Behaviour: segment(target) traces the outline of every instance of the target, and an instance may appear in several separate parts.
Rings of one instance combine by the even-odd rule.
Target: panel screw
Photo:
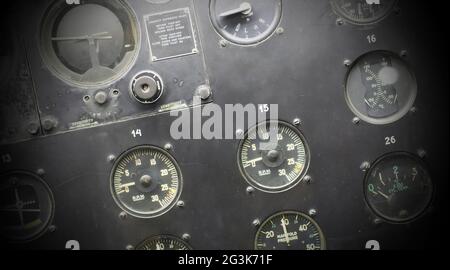
[[[43,123],[43,127],[45,131],[51,131],[56,125],[55,121],[51,119],[45,119]]]
[[[352,120],[352,122],[354,125],[358,125],[360,122],[361,121],[360,118],[356,117],[355,116]]]
[[[121,220],[125,220],[127,218],[127,214],[126,213],[122,211],[122,212],[119,213],[119,217]]]
[[[423,159],[424,158],[425,158],[427,154],[425,150],[423,149],[419,149],[417,152],[418,156]]]
[[[345,67],[350,67],[352,62],[350,61],[352,60],[346,59],[346,61],[345,59],[343,63]]]
[[[182,235],[182,239],[186,241],[190,240],[191,238],[190,234],[186,233]]]
[[[380,225],[382,222],[383,221],[379,218],[375,218],[373,221],[374,225]]]
[[[221,40],[220,39],[219,44],[222,48],[225,48],[227,45],[227,41],[223,40]]]
[[[206,100],[211,96],[212,90],[211,92],[211,87],[208,85],[200,85],[197,89],[196,91],[198,95],[199,95],[202,100]]]
[[[41,176],[45,175],[45,170],[43,168],[39,168],[36,172],[37,175],[43,177]]]
[[[339,27],[340,26],[344,25],[344,20],[342,18],[338,18],[336,21],[336,23]]]
[[[296,126],[299,126],[301,123],[301,119],[300,118],[296,118],[293,120],[293,124]]]
[[[126,250],[134,250],[135,249],[133,245],[128,245],[124,248],[126,248]]]
[[[276,32],[278,35],[282,35],[284,32],[284,28],[282,27],[278,27],[280,28],[277,28]]]
[[[309,175],[305,175],[304,179],[302,180],[304,180],[306,184],[311,184],[312,182],[312,177]]]
[[[261,223],[260,219],[255,219],[254,221],[253,219],[252,225],[256,227],[260,225]]]
[[[167,151],[169,151],[173,149],[173,148],[172,144],[168,143],[166,145],[165,143],[164,149]]]
[[[416,113],[418,109],[416,108],[418,107],[411,107],[410,112],[411,113]]]
[[[244,131],[240,129],[239,128],[236,132],[236,135],[237,139],[242,139],[244,134]]]
[[[365,161],[360,165],[360,169],[364,172],[365,172],[370,169],[371,165],[370,162],[366,161]]]
[[[30,123],[28,126],[27,131],[30,133],[28,134],[35,135],[39,132],[39,125],[35,123]]]
[[[54,233],[56,231],[57,227],[54,225],[50,225],[52,226],[49,226],[48,230],[50,233]]]
[[[113,156],[112,154],[108,156],[107,159],[109,162],[114,162],[116,158],[114,154]]]
[[[313,217],[317,215],[317,210],[315,209],[310,209],[308,212],[311,217]]]
[[[406,50],[402,50],[400,53],[400,56],[404,58],[407,57],[408,53]]]
[[[177,203],[177,207],[182,208],[185,206],[185,202],[181,200],[180,199]]]
[[[246,188],[246,192],[249,194],[251,194],[256,190],[252,187],[250,186]]]

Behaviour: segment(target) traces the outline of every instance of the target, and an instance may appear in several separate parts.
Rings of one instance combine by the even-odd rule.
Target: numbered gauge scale
[[[192,249],[188,243],[181,239],[180,238],[168,235],[160,235],[162,236],[157,236],[147,239],[141,243],[136,247],[136,250],[162,250],[160,251],[169,250],[190,250]]]
[[[180,196],[182,189],[182,177],[180,169],[174,158],[167,152],[159,148],[151,146],[141,146],[130,150],[121,155],[115,164],[111,176],[111,191],[114,199],[120,208],[133,216],[141,218],[151,218],[159,216],[170,210],[174,205]]]
[[[303,179],[309,166],[310,155],[308,146],[304,137],[297,128],[287,123],[278,121],[267,121],[252,128],[245,134],[245,138],[241,141],[238,153],[238,163],[241,173],[250,185],[262,191],[271,193],[282,192],[287,190],[293,187]]]
[[[341,17],[351,24],[360,25],[366,25],[373,24],[379,22],[388,16],[396,6],[397,0],[332,0],[331,2],[333,9],[337,15]]]
[[[282,13],[282,0],[249,0],[245,1],[239,0],[210,0],[210,15],[212,23],[218,33],[227,40],[238,45],[253,45],[264,41],[270,37],[275,31],[280,22]]]
[[[302,213],[294,211],[285,211],[274,215],[265,220],[258,230],[255,239],[255,250],[324,250],[326,247],[324,234],[318,224],[310,217]]]

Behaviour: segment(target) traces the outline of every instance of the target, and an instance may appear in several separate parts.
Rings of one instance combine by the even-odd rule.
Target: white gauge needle
[[[221,17],[226,17],[238,14],[248,15],[251,14],[252,10],[252,8],[251,4],[247,2],[243,2],[238,8],[234,9],[224,12],[219,15]]]
[[[284,221],[285,219],[285,218],[283,215],[281,222],[281,224],[283,228],[283,230],[285,237],[287,245],[290,246],[290,242],[288,234],[286,225]]]
[[[259,158],[257,158],[246,162],[244,166],[245,167],[247,167],[251,165],[256,164],[256,162],[262,161],[264,159],[261,157]]]

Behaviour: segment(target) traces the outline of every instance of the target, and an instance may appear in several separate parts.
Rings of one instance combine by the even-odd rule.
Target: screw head
[[[202,100],[206,100],[211,96],[212,90],[211,92],[211,87],[208,85],[202,85],[198,87],[196,91],[198,95],[199,95]]]
[[[236,135],[237,139],[242,139],[244,134],[244,131],[240,129],[239,128],[236,132]]]
[[[27,128],[27,130],[29,133],[29,134],[33,135],[37,135],[39,131],[39,125],[35,123],[30,123]]]
[[[124,248],[126,248],[126,250],[134,250],[135,249],[133,245],[128,245]]]
[[[400,53],[400,56],[403,57],[403,58],[408,56],[408,52],[406,50],[402,50]]]
[[[361,121],[359,117],[355,117],[352,119],[352,123],[355,125],[358,125],[360,122]]]
[[[167,151],[169,151],[173,149],[173,145],[169,143],[167,143],[166,145],[165,143],[164,149]]]
[[[370,162],[366,161],[365,161],[360,165],[360,169],[364,172],[365,172],[370,169],[371,165]]]
[[[227,45],[227,41],[225,40],[221,40],[220,39],[219,44],[222,48],[225,48]]]
[[[246,188],[247,195],[248,194],[252,194],[255,190],[253,187],[249,186]]]
[[[310,209],[308,212],[308,214],[312,217],[316,216],[317,214],[317,210],[315,209]]]
[[[293,120],[293,124],[296,126],[300,125],[301,123],[301,119],[300,118],[296,118]]]
[[[104,91],[100,91],[95,94],[94,99],[97,104],[102,105],[106,103],[108,96]]]
[[[252,225],[256,227],[260,225],[261,223],[260,219],[255,219],[254,221],[253,219]]]
[[[177,207],[181,208],[185,206],[185,202],[181,200],[180,199],[177,203]]]
[[[340,26],[344,25],[344,21],[345,22],[342,18],[338,18],[336,21],[336,23],[339,27]]]
[[[42,177],[43,176],[45,175],[45,170],[43,168],[39,168],[36,172],[37,175]]]
[[[190,240],[191,239],[191,235],[187,233],[185,233],[182,235],[182,239],[186,241]]]
[[[304,180],[306,184],[311,184],[312,182],[312,177],[309,175],[304,175],[306,176],[302,179]]]
[[[285,31],[283,27],[278,27],[280,28],[277,28],[276,32],[278,35],[282,35],[284,32]]]
[[[127,214],[126,213],[122,211],[123,212],[119,213],[119,217],[121,220],[125,220],[127,218]]]
[[[52,225],[48,227],[48,231],[51,233],[55,232],[57,228],[55,225]]]
[[[421,158],[425,158],[427,154],[427,152],[423,149],[419,149],[417,152],[418,156]]]
[[[345,59],[343,63],[345,67],[350,67],[352,63],[352,61],[348,59],[346,59],[346,61]]]
[[[107,159],[109,162],[114,162],[116,158],[115,155],[112,154],[108,156]]]

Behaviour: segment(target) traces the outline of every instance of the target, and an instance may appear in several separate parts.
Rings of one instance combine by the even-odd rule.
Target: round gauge
[[[389,124],[398,121],[408,113],[414,104],[417,94],[417,82],[414,74],[405,61],[398,56],[390,52],[384,51],[375,51],[366,54],[357,59],[351,67],[347,77],[345,91],[347,103],[352,111],[361,119],[369,123],[378,125]]]
[[[282,9],[282,4],[281,0],[249,0],[245,1],[241,0],[210,0],[210,16],[213,24],[217,32],[224,38],[233,43],[241,45],[250,45],[262,42],[271,36],[275,31],[281,19]]]
[[[311,218],[303,213],[292,211],[287,211],[285,212],[278,213],[268,218],[260,227],[257,232],[255,240],[255,250],[324,250],[326,247],[324,234],[316,222]]]
[[[111,177],[111,188],[113,196],[117,204],[125,211],[133,216],[141,218],[150,218],[159,216],[170,210],[179,198],[182,188],[182,177],[180,169],[175,160],[170,154],[163,150],[152,146],[141,146],[130,150],[121,155],[114,166]]]
[[[150,238],[146,240],[139,244],[136,248],[136,250],[190,250],[192,249],[189,244],[182,240],[176,237],[167,235],[162,235],[164,236],[158,236]]]
[[[422,161],[413,155],[408,153],[399,152],[389,154],[379,159],[375,163],[367,174],[365,180],[365,192],[366,200],[371,209],[379,216],[384,219],[391,222],[400,223],[408,222],[420,216],[427,208],[432,200],[433,192],[433,187],[431,179]]]
[[[341,17],[350,23],[358,25],[364,25],[376,23],[380,21],[389,15],[394,8],[396,4],[397,0],[332,0],[331,3],[333,8],[337,15]]]
[[[18,171],[2,175],[0,185],[0,220],[1,224],[0,233],[3,237],[10,241],[17,242],[31,241],[39,237],[45,233],[53,217],[54,211],[54,197],[49,187],[42,179],[35,175],[27,172]]]
[[[83,0],[79,5],[69,5],[64,1],[55,1],[46,13],[42,24],[40,44],[44,62],[53,73],[62,80],[73,86],[84,88],[96,88],[103,87],[114,82],[126,74],[134,63],[138,53],[140,41],[140,34],[136,17],[128,5],[122,0],[105,1],[101,0]]]
[[[267,121],[256,126],[249,130],[240,144],[238,154],[238,164],[241,172],[249,184],[260,190],[271,193],[286,191],[299,183],[306,173],[309,166],[309,151],[305,139],[298,129],[288,123],[276,121]]]

